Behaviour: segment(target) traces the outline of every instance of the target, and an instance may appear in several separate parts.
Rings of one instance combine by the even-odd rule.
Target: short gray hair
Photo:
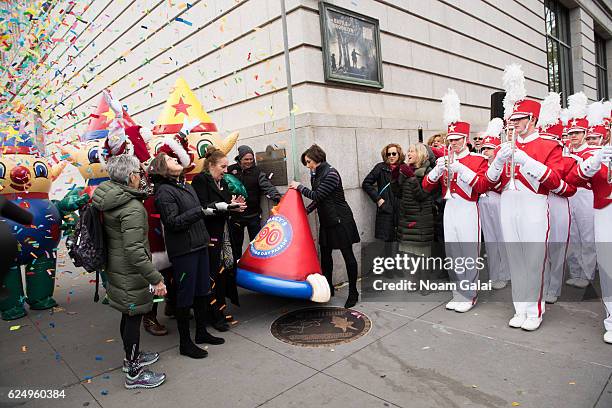
[[[111,180],[121,184],[127,185],[129,182],[129,177],[131,173],[139,172],[140,168],[140,162],[136,157],[132,155],[123,154],[121,155],[111,157],[107,162],[106,168]]]

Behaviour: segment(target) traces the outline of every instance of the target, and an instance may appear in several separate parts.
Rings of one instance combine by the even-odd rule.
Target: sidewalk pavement
[[[0,406],[51,407],[170,407],[352,407],[513,407],[553,408],[612,407],[612,346],[602,342],[603,305],[598,301],[559,303],[548,307],[543,326],[535,333],[512,329],[506,325],[513,312],[510,303],[482,301],[467,314],[445,311],[444,304],[451,296],[443,293],[421,297],[415,293],[414,301],[397,303],[359,303],[355,308],[370,317],[373,327],[368,334],[348,344],[325,348],[302,348],[283,343],[270,335],[270,324],[287,311],[314,305],[308,302],[271,297],[246,291],[241,294],[241,307],[230,310],[240,323],[221,335],[227,342],[221,346],[208,346],[209,358],[194,361],[178,354],[178,337],[174,321],[166,319],[160,306],[159,320],[172,331],[168,336],[154,337],[142,330],[141,349],[161,352],[161,359],[151,368],[167,373],[167,383],[153,390],[125,390],[121,368],[123,353],[119,331],[120,314],[108,306],[93,302],[94,276],[77,270],[68,259],[58,275],[56,297],[61,306],[53,311],[30,311],[27,317],[17,321],[0,323],[1,389],[65,389],[65,399],[0,402]],[[330,303],[337,306],[344,305],[346,290],[340,289]]]

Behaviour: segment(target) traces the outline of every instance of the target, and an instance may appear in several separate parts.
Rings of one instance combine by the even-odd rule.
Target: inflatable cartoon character
[[[152,155],[163,152],[177,158],[186,170],[184,175],[189,182],[203,170],[206,148],[210,145],[216,146],[226,154],[232,149],[238,138],[238,132],[233,133],[224,138],[219,134],[216,126],[182,77],[178,77],[172,92],[165,105],[153,129],[153,138],[149,143],[149,148]],[[190,130],[181,132],[181,128]]]
[[[11,268],[3,284],[10,293],[9,297],[0,302],[0,314],[5,321],[23,317],[26,313],[23,303],[27,302],[33,310],[47,309],[58,305],[53,298],[57,246],[60,240],[63,211],[74,211],[83,202],[77,191],[70,192],[57,206],[48,198],[52,183],[65,168],[66,162],[54,164],[43,157],[33,141],[32,135],[25,132],[19,124],[19,119],[10,118],[0,132],[0,183],[2,187],[1,194],[34,215],[33,225],[25,227],[7,220],[0,221],[8,223],[19,243],[18,264]],[[21,265],[25,265],[26,297],[24,293],[21,275]]]

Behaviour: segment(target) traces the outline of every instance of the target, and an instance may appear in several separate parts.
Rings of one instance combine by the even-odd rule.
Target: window
[[[545,0],[545,19],[547,38],[548,87],[550,91],[558,92],[562,94],[562,99],[564,106],[568,95],[573,94],[573,88],[571,74],[571,57],[569,23],[569,11],[556,0]]]
[[[596,34],[595,35],[596,76],[597,82],[597,99],[609,99],[608,91],[607,68],[606,44],[605,40]]]

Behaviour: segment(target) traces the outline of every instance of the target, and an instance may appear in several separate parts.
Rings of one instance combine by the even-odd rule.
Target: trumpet
[[[447,185],[446,192],[444,198],[445,200],[452,199],[451,188],[451,183],[454,176],[451,166],[455,159],[455,155],[452,149],[449,140],[446,146],[446,180],[447,178],[446,187]]]
[[[612,161],[608,161],[607,166],[607,181],[608,185],[612,185]],[[608,140],[608,146],[612,146],[612,136],[611,134]],[[610,134],[612,131],[612,124],[611,122],[608,126],[608,133]],[[608,199],[612,199],[612,190],[610,194],[609,193]]]
[[[512,150],[510,164],[511,165],[506,167],[506,174],[509,179],[507,190],[517,190],[515,178],[515,166],[516,166],[515,162],[516,140],[516,131],[514,126],[508,126],[505,134],[506,136],[506,142],[510,142]],[[511,135],[511,141],[509,139]]]

